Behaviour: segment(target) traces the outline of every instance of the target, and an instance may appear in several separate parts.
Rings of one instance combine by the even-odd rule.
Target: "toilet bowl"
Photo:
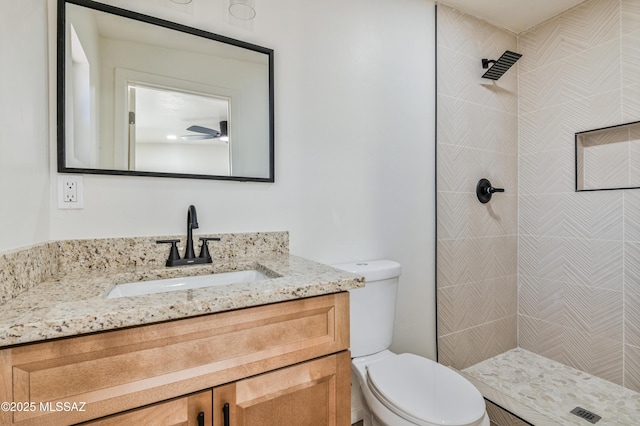
[[[395,310],[395,296],[401,268],[398,263],[386,259],[362,262],[337,264],[333,266],[365,277],[365,288],[350,290],[352,373],[352,401],[363,401],[362,410],[352,411],[352,422],[364,420],[364,426],[443,426],[490,426],[483,396],[470,382],[453,370],[426,358],[413,354],[396,354],[388,350],[391,343]]]

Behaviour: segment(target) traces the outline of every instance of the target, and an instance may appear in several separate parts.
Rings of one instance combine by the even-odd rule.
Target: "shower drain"
[[[590,411],[580,407],[576,407],[569,413],[571,413],[588,421],[594,424],[598,422],[601,418],[601,417],[591,412]]]

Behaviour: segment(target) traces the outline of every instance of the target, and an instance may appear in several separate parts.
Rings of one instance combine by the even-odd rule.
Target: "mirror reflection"
[[[273,101],[272,50],[105,5],[84,0],[59,0],[58,129],[58,171],[261,181],[273,182]]]

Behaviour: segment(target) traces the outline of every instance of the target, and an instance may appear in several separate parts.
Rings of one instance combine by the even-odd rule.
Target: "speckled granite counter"
[[[553,425],[590,425],[591,423],[570,413],[577,405],[602,417],[595,425],[624,425],[635,426],[640,425],[640,394],[607,381],[519,348],[517,348],[462,370],[461,373],[477,387],[486,398],[533,424],[538,426]]]
[[[105,249],[97,248],[95,243],[80,243],[64,242],[58,245],[68,256],[68,244],[92,248],[78,249],[73,263],[91,253],[105,265],[96,267],[94,262],[79,268],[59,267],[70,260],[63,255],[48,278],[40,282],[21,286],[22,291],[0,304],[0,347],[175,319],[343,291],[364,286],[363,279],[352,274],[318,263],[288,254],[288,235],[276,250],[265,250],[261,240],[270,239],[258,234],[241,237],[253,245],[253,249],[226,250],[224,243],[218,248],[212,248],[213,264],[168,268],[161,265],[165,258],[167,246],[150,263],[122,255],[133,251],[120,247],[111,257],[121,259],[116,269],[106,260]],[[121,283],[177,276],[187,276],[247,269],[258,269],[274,278],[260,281],[113,299],[106,299],[107,293],[116,285]],[[112,240],[105,241],[102,246],[114,247]],[[129,246],[140,242],[129,239]],[[284,239],[276,236],[275,241],[281,243]],[[18,276],[23,268],[16,268]]]

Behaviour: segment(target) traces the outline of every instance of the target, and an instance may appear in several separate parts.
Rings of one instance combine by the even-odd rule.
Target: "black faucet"
[[[187,260],[195,258],[193,243],[193,229],[197,229],[199,226],[197,220],[197,216],[195,207],[191,204],[188,209],[187,218],[187,239],[184,257]]]
[[[171,243],[171,248],[170,253],[166,263],[167,267],[207,263],[212,263],[212,259],[209,253],[207,243],[209,241],[220,241],[220,238],[201,237],[199,238],[202,243],[200,253],[198,257],[195,256],[193,241],[193,229],[199,228],[195,206],[190,205],[187,214],[187,239],[184,256],[180,258],[177,246],[179,239],[163,240],[157,240],[156,243]]]

